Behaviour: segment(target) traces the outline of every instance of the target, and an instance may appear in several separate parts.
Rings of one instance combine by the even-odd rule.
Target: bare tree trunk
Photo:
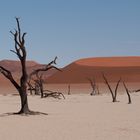
[[[71,93],[71,87],[72,86],[68,85],[68,95],[72,94]]]
[[[23,61],[21,61],[22,69],[22,74],[20,82],[21,86],[20,92],[19,92],[21,99],[21,111],[19,112],[24,113],[26,114],[30,112],[29,109],[28,105],[27,90],[27,80],[28,78],[26,64],[26,51],[25,53],[25,58],[24,56],[21,60]]]
[[[122,78],[120,78],[117,83],[115,90],[114,101],[115,102],[117,102],[116,98],[117,96],[118,87],[120,83],[121,79]]]
[[[25,113],[23,114],[29,114],[30,112],[28,105],[27,93],[26,92],[24,89],[20,89],[19,91],[21,102],[21,108],[19,112],[19,114]]]
[[[100,94],[99,87],[97,84],[96,87],[98,96]]]
[[[36,81],[35,83],[35,95],[40,95],[40,88],[38,83]]]
[[[42,79],[40,82],[40,86],[41,98],[45,97],[44,96],[44,92],[43,85]]]
[[[123,84],[125,88],[126,92],[128,96],[128,104],[129,104],[133,103],[131,101],[131,97],[129,93],[129,91],[125,83],[123,81]]]
[[[107,85],[109,89],[112,96],[112,102],[116,102],[116,98],[115,100],[114,95],[110,85],[109,84],[107,79],[103,73],[102,75],[104,80],[106,85]]]

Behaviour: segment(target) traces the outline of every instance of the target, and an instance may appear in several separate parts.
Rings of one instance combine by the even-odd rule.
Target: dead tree
[[[55,69],[59,71],[61,71],[61,70],[53,65],[57,63],[56,62],[57,57],[54,57],[56,58],[45,66],[45,67],[34,70],[29,76],[30,79],[34,79],[33,77],[35,77],[35,80],[34,80],[36,84],[38,84],[40,89],[41,90],[39,90],[41,94],[41,98],[48,97],[49,94],[50,97],[52,92],[52,96],[56,97],[54,96],[56,95],[62,95],[62,93],[60,94],[60,92],[53,92],[53,91],[48,93],[48,96],[47,93],[44,91],[48,91],[46,90],[44,90],[43,83],[43,73],[41,74],[39,73],[47,71],[51,69]]]
[[[20,78],[20,83],[15,82],[17,81],[13,78],[11,71],[10,71],[5,68],[1,66],[0,67],[0,71],[14,86],[17,90],[20,96],[21,102],[21,108],[19,112],[17,113],[19,114],[23,114],[21,113],[28,114],[32,113],[29,109],[28,105],[27,92],[27,80],[28,78],[26,66],[26,57],[27,53],[26,55],[25,41],[25,37],[26,33],[23,33],[22,35],[19,21],[19,18],[16,18],[17,26],[17,30],[16,28],[14,32],[10,31],[11,34],[13,35],[15,44],[15,50],[9,50],[12,52],[16,54],[19,59],[21,64],[21,68],[22,74]]]
[[[63,93],[55,91],[45,90],[44,89],[42,76],[44,75],[42,73],[39,77],[39,75],[38,74],[36,75],[37,79],[33,81],[35,81],[35,85],[38,85],[34,87],[37,87],[37,89],[35,88],[36,95],[39,95],[39,92],[41,94],[41,98],[51,97],[59,99],[61,99],[62,96],[64,100],[65,99],[65,95],[64,97]]]
[[[36,80],[35,83],[34,87],[35,86],[34,94],[36,95],[40,95],[40,86],[38,82],[38,80]]]
[[[72,94],[71,93],[71,87],[72,86],[68,85],[68,95]]]
[[[36,90],[34,91],[36,91],[36,95],[39,95],[39,91],[41,94],[41,98],[45,97],[44,96],[44,91],[43,82],[42,75],[43,77],[42,73],[39,77],[39,73],[36,73],[37,80],[36,78],[35,83]]]
[[[104,80],[106,85],[107,85],[109,89],[112,96],[112,102],[117,102],[117,99],[116,101],[118,87],[121,80],[121,78],[119,79],[116,85],[114,93],[107,79],[103,73],[102,75]]]
[[[128,104],[129,104],[133,103],[131,101],[131,97],[129,93],[129,91],[124,81],[123,83],[124,87],[128,96]]]
[[[91,96],[95,95],[99,95],[100,94],[99,91],[98,87],[94,78],[93,79],[93,80],[89,78],[86,79],[89,81],[92,88],[92,92],[90,94]]]
[[[33,95],[33,91],[35,91],[35,87],[33,87],[32,83],[31,85],[31,80],[30,80],[27,82],[28,86],[28,90],[30,91],[30,95]]]

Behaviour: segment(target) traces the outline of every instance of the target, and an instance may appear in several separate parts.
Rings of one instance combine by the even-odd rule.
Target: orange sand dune
[[[130,82],[139,82],[140,80],[140,57],[106,57],[108,58],[103,57],[101,58],[88,58],[79,60],[70,64],[62,69],[62,72],[57,72],[46,80],[49,83],[84,83],[88,82],[86,78],[90,78],[95,77],[96,81],[101,82],[103,82],[102,73],[104,73],[108,78],[111,82],[113,82],[117,81],[120,77],[124,80]]]
[[[137,66],[135,67],[140,66],[140,57],[98,57],[96,58],[89,58],[81,59],[75,62],[76,64],[81,65],[88,66],[92,66],[96,67],[94,66],[114,67],[124,67]]]

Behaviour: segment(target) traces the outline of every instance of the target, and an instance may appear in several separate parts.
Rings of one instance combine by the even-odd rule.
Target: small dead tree
[[[71,85],[68,85],[68,95],[71,95]]]
[[[28,90],[30,91],[30,95],[33,95],[33,91],[34,91],[34,95],[41,95],[39,94],[40,92],[39,80],[37,79],[33,79],[29,78],[27,84],[28,82]]]
[[[116,85],[114,93],[107,79],[103,73],[102,75],[104,80],[106,85],[107,85],[109,89],[112,96],[112,102],[117,102],[117,99],[116,101],[118,87],[121,80],[121,78],[119,79]]]
[[[38,80],[34,80],[35,84],[34,82],[34,95],[40,95],[40,86]]]
[[[133,103],[131,101],[131,97],[129,93],[129,91],[124,81],[123,83],[124,87],[128,96],[128,104],[129,104]]]
[[[88,82],[89,81],[92,88],[92,92],[90,94],[91,96],[95,95],[99,95],[100,94],[99,91],[98,87],[94,78],[93,79],[87,78]]]
[[[30,80],[27,82],[28,86],[28,90],[30,91],[30,95],[33,95],[33,91],[35,91],[35,87],[33,87],[32,83],[31,85],[31,80]]]
[[[37,80],[36,78],[35,83],[36,90],[34,91],[36,91],[36,95],[39,95],[39,91],[41,94],[41,98],[45,97],[44,96],[44,92],[43,81],[42,77],[43,75],[42,73],[39,77],[39,73],[36,73]]]
[[[47,90],[44,90],[43,83],[43,73],[40,72],[44,72],[47,71],[51,69],[55,69],[59,71],[61,71],[61,70],[53,65],[57,63],[56,62],[57,57],[54,57],[56,58],[45,66],[45,67],[34,70],[29,76],[30,79],[34,79],[36,85],[37,84],[39,86],[39,90],[41,94],[41,98],[50,97],[51,96],[55,98],[56,98],[62,95],[64,98],[64,95],[63,94],[59,92],[55,92]],[[35,78],[36,79],[33,78],[34,76]]]
[[[0,71],[13,85],[17,90],[20,96],[21,102],[21,108],[19,112],[16,114],[32,114],[33,112],[29,110],[28,104],[27,93],[27,80],[28,78],[26,64],[26,57],[27,53],[26,55],[25,41],[25,37],[26,33],[23,33],[22,35],[19,21],[19,18],[16,18],[17,28],[16,30],[15,28],[15,32],[10,31],[11,34],[13,35],[15,44],[15,50],[9,50],[12,52],[16,54],[19,59],[21,64],[22,74],[20,78],[20,83],[17,83],[15,79],[13,77],[11,71],[10,71],[5,68],[1,66],[0,67]]]
[[[92,95],[96,95],[95,88],[95,80],[93,78],[93,80],[89,78],[88,77],[88,81],[89,81],[92,88],[92,92],[90,93],[91,97]]]

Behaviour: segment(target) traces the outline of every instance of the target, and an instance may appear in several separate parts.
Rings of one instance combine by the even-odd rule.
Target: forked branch
[[[16,18],[17,26],[17,31],[15,28],[15,32],[10,31],[10,33],[14,36],[15,46],[15,52],[14,50],[10,50],[17,55],[20,60],[24,59],[26,56],[26,52],[24,44],[25,44],[25,38],[24,40],[26,33],[21,34],[21,31],[19,22],[19,18]]]
[[[51,69],[55,69],[59,71],[62,71],[60,69],[53,65],[54,64],[56,64],[56,61],[57,57],[54,57],[56,58],[45,66],[45,67],[34,70],[29,76],[30,79],[33,75],[38,75],[39,72],[43,72],[47,71]]]
[[[107,79],[103,73],[102,75],[104,80],[106,85],[107,85],[109,89],[112,96],[113,102],[117,102],[117,100],[116,100],[118,88],[121,80],[121,78],[119,79],[115,88],[115,89],[114,93]]]
[[[114,97],[116,101],[116,99],[118,89],[121,79],[122,78],[120,78],[117,83],[115,90],[115,94]]]

